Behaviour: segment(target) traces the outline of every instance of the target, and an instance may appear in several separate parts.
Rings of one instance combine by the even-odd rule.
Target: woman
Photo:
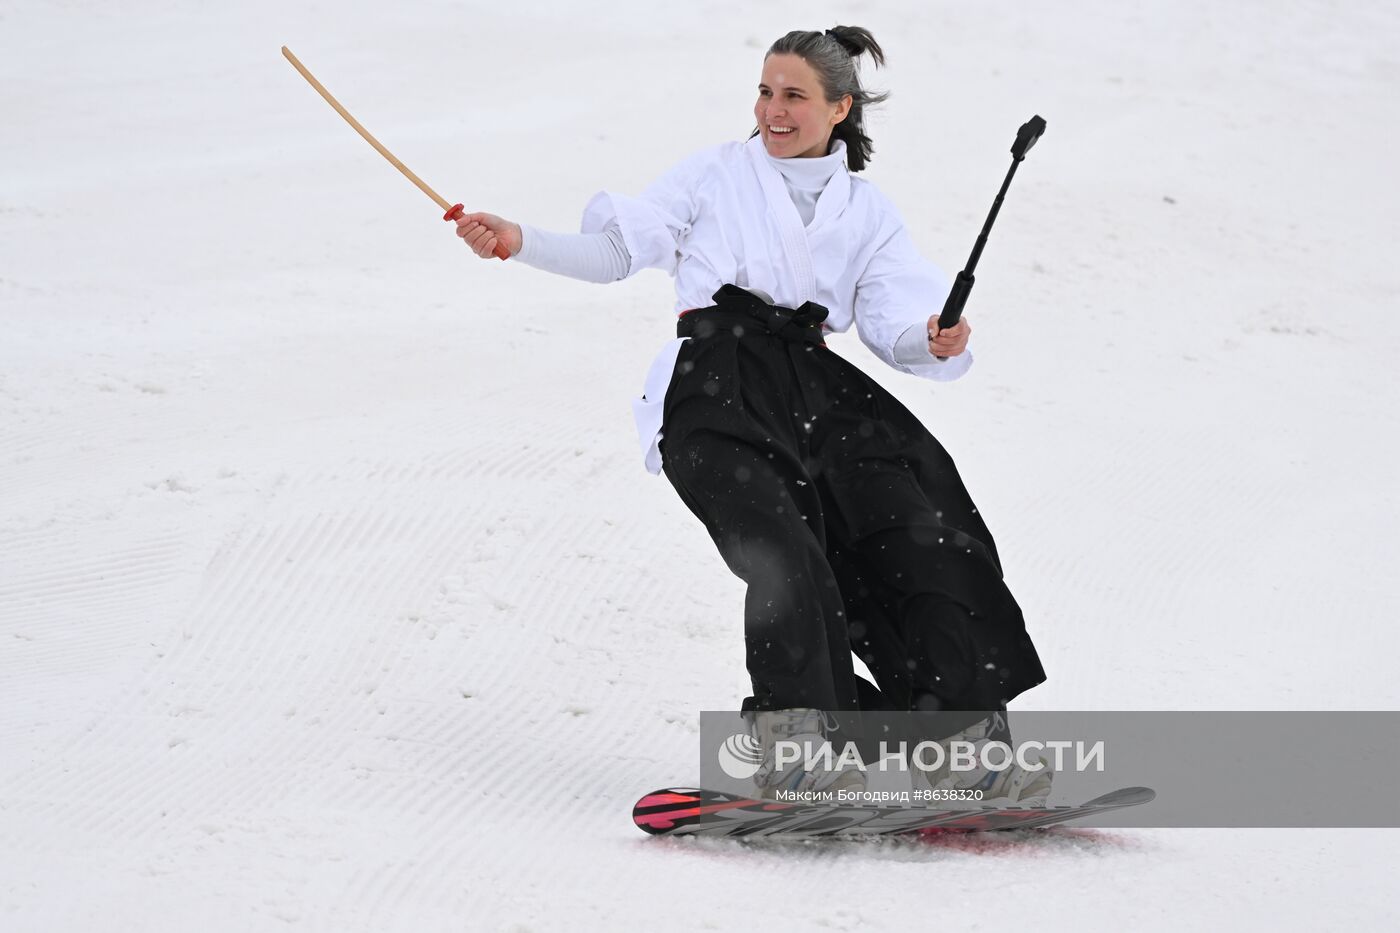
[[[745,651],[754,692],[743,705],[766,750],[780,736],[818,732],[826,711],[867,709],[1004,710],[1007,701],[1045,678],[1017,605],[1003,581],[995,546],[946,452],[913,415],[869,377],[825,347],[824,334],[851,328],[881,360],[900,371],[936,380],[957,379],[971,366],[968,322],[940,331],[936,318],[948,289],[945,277],[919,256],[895,208],[870,182],[854,177],[869,161],[873,146],[863,127],[863,109],[886,98],[861,89],[854,61],[864,53],[882,65],[883,53],[867,29],[839,26],[824,32],[794,31],[779,39],[766,54],[754,112],[757,128],[746,143],[727,143],[693,154],[635,198],[601,191],[585,207],[581,235],[552,234],[481,212],[459,218],[456,231],[479,257],[491,258],[498,244],[527,264],[590,281],[615,281],[650,266],[665,269],[677,279],[678,337],[663,348],[634,407],[648,470],[665,473],[687,506],[705,525],[729,568],[746,582]],[[859,777],[771,768],[756,777],[761,790],[858,785]],[[1026,789],[1025,775],[978,774],[997,795]],[[982,742],[995,737],[993,719],[980,720],[960,737]],[[853,647],[879,681],[878,691],[853,673]]]

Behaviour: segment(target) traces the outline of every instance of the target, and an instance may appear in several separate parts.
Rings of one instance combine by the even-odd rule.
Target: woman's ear
[[[852,95],[848,94],[843,96],[833,117],[832,124],[834,126],[842,122],[849,114],[853,103],[853,99]]]

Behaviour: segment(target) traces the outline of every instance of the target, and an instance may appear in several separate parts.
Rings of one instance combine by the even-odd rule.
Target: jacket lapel
[[[783,247],[796,276],[795,287],[800,303],[813,300],[816,289],[812,261],[806,233],[796,208],[791,199],[782,176],[770,163],[760,135],[748,140],[746,149],[761,186],[771,214],[778,228]]]

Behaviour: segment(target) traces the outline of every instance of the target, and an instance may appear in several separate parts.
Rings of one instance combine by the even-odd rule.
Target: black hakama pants
[[[820,326],[827,309],[810,302],[795,310],[778,307],[730,284],[715,294],[716,306],[683,314],[677,333],[691,338],[682,346],[663,406],[662,469],[689,509],[702,521],[729,569],[747,583],[745,618],[746,662],[754,690],[744,709],[816,708],[829,710],[908,709],[917,693],[931,693],[949,710],[996,710],[1046,677],[1018,606],[1004,582],[995,544],[945,449],[906,408],[863,372],[824,346]],[[853,672],[853,649],[877,679],[878,691]]]

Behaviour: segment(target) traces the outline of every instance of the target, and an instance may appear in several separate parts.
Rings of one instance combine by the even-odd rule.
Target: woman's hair
[[[873,153],[872,140],[864,133],[863,119],[864,107],[885,102],[889,93],[870,93],[861,88],[855,60],[861,55],[868,53],[878,67],[884,63],[883,51],[867,29],[851,26],[836,26],[823,32],[798,30],[790,32],[773,43],[764,58],[776,54],[795,54],[804,59],[817,74],[827,103],[835,103],[848,94],[852,97],[851,109],[845,119],[833,127],[833,135],[846,143],[848,168],[853,172],[863,170]]]

